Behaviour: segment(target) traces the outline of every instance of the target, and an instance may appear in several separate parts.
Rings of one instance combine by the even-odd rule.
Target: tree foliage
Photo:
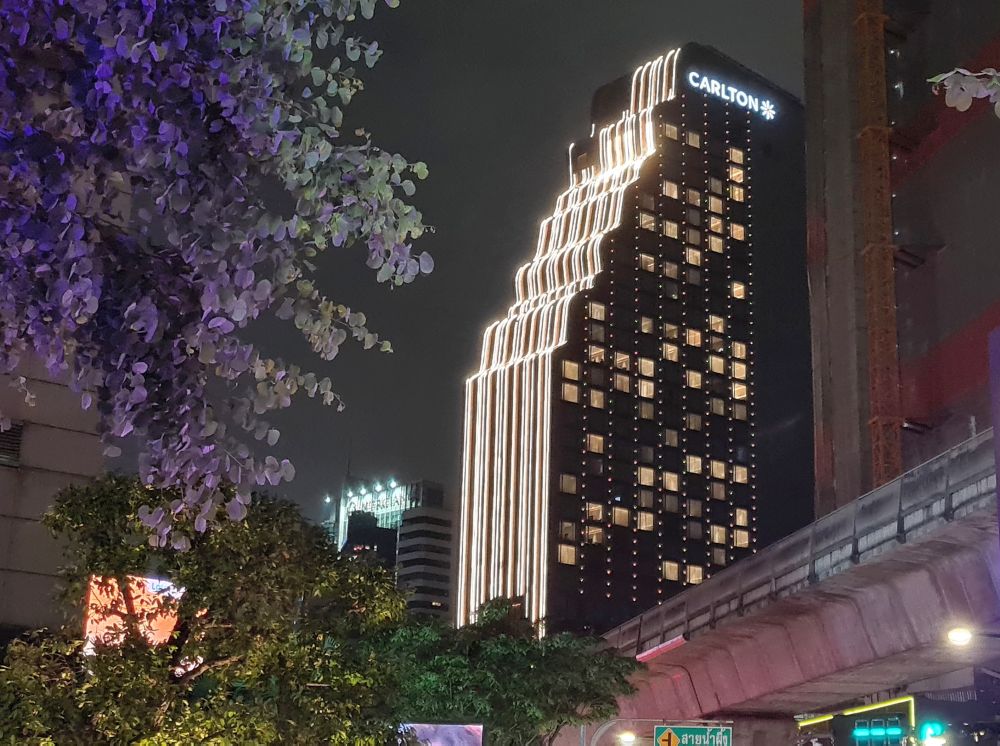
[[[389,634],[402,619],[404,604],[386,572],[357,561],[340,559],[325,530],[306,524],[292,505],[264,498],[245,522],[221,524],[196,537],[187,553],[150,547],[137,517],[139,507],[148,499],[147,490],[131,479],[113,477],[62,492],[46,521],[67,544],[67,597],[77,616],[60,635],[43,633],[12,643],[0,675],[0,743],[37,744],[322,743],[383,745],[396,732],[387,700],[396,685],[389,664],[376,656],[368,641]],[[119,588],[128,588],[127,575],[166,577],[185,590],[179,599],[163,595],[161,607],[142,610],[128,603],[117,644],[99,644],[92,655],[85,654],[79,623],[80,602],[92,574],[116,580]],[[176,614],[177,622],[169,642],[151,647],[142,635],[143,623],[160,614]]]
[[[969,109],[975,99],[987,99],[992,103],[996,116],[1000,118],[1000,74],[996,69],[988,68],[976,73],[961,68],[957,68],[929,79],[934,86],[935,93],[944,89],[946,105],[963,112]]]
[[[476,623],[457,630],[431,623],[410,624],[399,629],[388,639],[386,656],[396,670],[400,687],[395,700],[398,719],[404,722],[462,722],[487,724],[490,743],[496,746],[545,746],[552,743],[562,727],[610,719],[618,712],[617,698],[634,691],[628,679],[639,667],[634,659],[622,657],[601,645],[600,641],[562,633],[539,638],[536,631],[509,601],[501,598],[482,607]]]
[[[363,130],[344,135],[344,109],[363,86],[354,63],[374,65],[382,49],[352,32],[356,21],[373,16],[376,0],[0,0],[0,374],[13,372],[25,354],[38,355],[53,374],[67,377],[86,407],[96,405],[109,454],[121,437],[135,436],[141,449],[140,474],[146,485],[180,489],[171,505],[154,506],[142,514],[157,543],[167,544],[175,522],[203,532],[225,503],[230,518],[242,518],[252,489],[293,477],[289,461],[255,455],[247,444],[256,439],[274,447],[280,434],[261,416],[288,406],[297,393],[339,404],[330,381],[268,355],[239,336],[249,322],[269,314],[290,321],[321,358],[333,359],[347,338],[388,351],[389,345],[368,329],[365,315],[327,297],[312,281],[317,259],[327,248],[358,246],[380,281],[399,286],[432,269],[430,256],[411,254],[411,241],[424,231],[420,213],[405,203],[427,168],[376,148]],[[189,542],[188,529],[173,538],[180,547]]]

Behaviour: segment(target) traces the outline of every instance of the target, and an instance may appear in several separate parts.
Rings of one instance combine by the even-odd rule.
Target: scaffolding
[[[873,486],[884,484],[902,472],[901,430],[902,424],[898,355],[893,233],[891,206],[890,144],[891,129],[888,124],[886,92],[885,27],[887,17],[883,11],[883,0],[856,0],[855,34],[858,64],[857,82],[858,114],[857,148],[862,246],[868,344],[870,430]]]

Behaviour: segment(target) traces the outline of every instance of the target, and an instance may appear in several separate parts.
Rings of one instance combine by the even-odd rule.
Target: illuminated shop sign
[[[723,100],[759,114],[766,120],[773,120],[777,114],[774,104],[769,99],[762,99],[727,83],[702,74],[696,70],[690,70],[687,75],[687,79],[690,86]]]

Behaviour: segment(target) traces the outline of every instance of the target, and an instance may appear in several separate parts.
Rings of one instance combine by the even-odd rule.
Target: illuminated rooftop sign
[[[773,103],[767,99],[762,99],[727,83],[702,74],[696,70],[690,70],[687,75],[688,84],[692,87],[705,92],[718,98],[759,114],[766,120],[773,120],[776,115],[776,109]]]

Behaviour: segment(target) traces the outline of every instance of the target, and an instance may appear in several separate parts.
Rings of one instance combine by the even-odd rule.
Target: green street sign
[[[733,746],[732,730],[730,726],[708,724],[695,726],[683,725],[663,725],[654,727],[654,746]]]

